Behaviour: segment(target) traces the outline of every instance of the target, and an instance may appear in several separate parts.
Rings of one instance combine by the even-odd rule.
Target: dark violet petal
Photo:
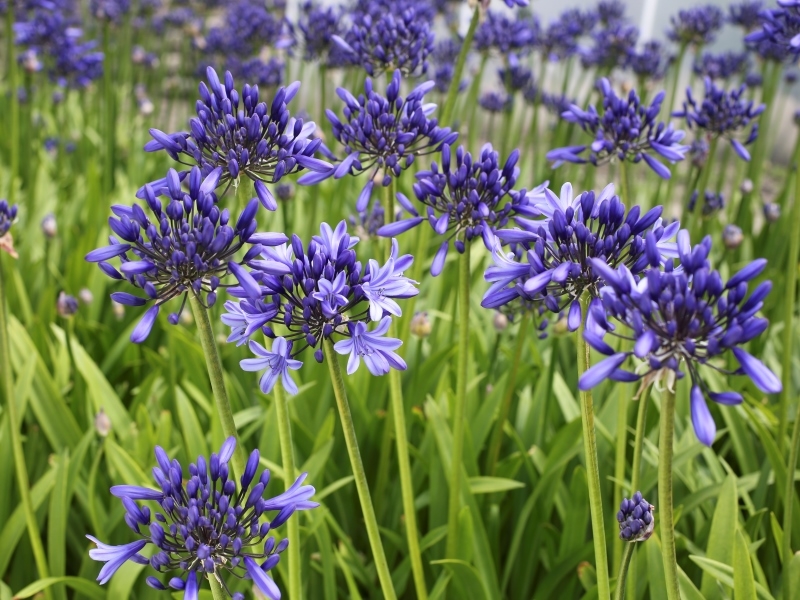
[[[228,266],[232,274],[234,275],[250,298],[256,299],[260,298],[261,294],[260,286],[258,284],[249,272],[241,266],[233,262],[229,262]]]
[[[728,391],[730,392],[715,393],[717,392],[709,392],[709,395],[712,400],[720,404],[731,405],[737,405],[742,403],[743,399],[742,395],[736,392]]]
[[[760,361],[741,348],[735,347],[732,350],[736,358],[740,364],[744,372],[753,382],[759,389],[765,393],[780,393],[782,390],[782,384],[775,374]]]
[[[164,493],[162,491],[133,485],[117,485],[111,487],[110,490],[111,494],[119,498],[127,497],[133,500],[160,500],[164,497]]]
[[[374,181],[370,178],[363,188],[358,198],[356,205],[356,210],[359,212],[363,212],[367,209],[371,196],[374,185]]]
[[[627,357],[627,353],[617,353],[589,368],[579,379],[579,389],[583,391],[587,391],[595,387],[610,376],[615,371],[621,367]]]
[[[696,435],[700,442],[710,447],[714,440],[716,433],[716,427],[700,387],[696,385],[692,387],[690,398],[691,413],[692,421]]]
[[[418,225],[425,220],[422,216],[399,221],[380,227],[377,232],[378,235],[384,237],[394,237]]]
[[[149,336],[160,308],[159,305],[154,305],[146,311],[144,315],[132,332],[130,338],[133,343],[141,343]]]
[[[89,262],[99,262],[107,260],[114,257],[119,256],[130,250],[130,245],[126,244],[114,244],[93,250],[85,256],[85,260]]]
[[[667,167],[650,156],[646,154],[643,154],[642,157],[645,162],[653,171],[663,179],[670,179],[671,175],[670,171]]]

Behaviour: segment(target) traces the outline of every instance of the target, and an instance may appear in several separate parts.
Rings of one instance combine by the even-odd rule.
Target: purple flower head
[[[314,487],[303,484],[307,474],[301,474],[289,489],[275,497],[265,499],[264,492],[270,480],[270,470],[264,470],[258,475],[260,453],[253,450],[238,482],[230,471],[229,464],[237,441],[231,436],[224,443],[219,453],[213,453],[208,460],[202,456],[189,465],[185,480],[183,466],[157,445],[155,451],[157,466],[152,469],[157,490],[130,484],[111,487],[111,494],[120,498],[125,509],[124,522],[142,539],[122,546],[111,546],[87,535],[98,547],[90,551],[90,557],[105,564],[97,579],[104,585],[127,560],[152,567],[160,573],[179,571],[167,584],[172,590],[184,591],[185,600],[196,600],[202,579],[213,576],[231,598],[238,599],[242,595],[232,593],[222,577],[227,573],[238,579],[250,579],[268,599],[278,600],[281,594],[268,572],[276,566],[289,540],[278,541],[270,534],[287,521],[295,512],[314,508],[319,505],[309,499],[316,493]],[[160,591],[168,588],[157,577],[147,577],[147,584]],[[149,559],[139,553],[150,543],[155,551]],[[159,505],[155,512],[138,501],[150,501]],[[275,513],[270,522],[265,520],[267,513]]]
[[[715,80],[721,79],[725,80],[735,75],[742,75],[748,70],[749,66],[748,54],[745,52],[726,52],[718,53],[704,52],[702,57],[695,61],[693,68],[696,74]]]
[[[655,507],[649,504],[643,497],[640,491],[636,491],[631,499],[623,498],[617,515],[617,519],[619,527],[619,536],[621,540],[629,542],[638,542],[647,540],[653,533],[655,526],[655,522],[654,515]]]
[[[324,339],[350,338],[357,332],[351,326],[358,322],[378,321],[387,316],[401,316],[401,310],[395,300],[417,295],[416,283],[403,275],[414,260],[410,255],[399,256],[397,243],[393,241],[391,255],[383,266],[372,259],[364,270],[353,249],[360,240],[349,235],[343,220],[333,229],[323,222],[318,235],[305,246],[297,236],[293,236],[291,243],[264,248],[260,256],[249,261],[250,272],[236,273],[242,285],[229,291],[241,299],[237,302],[228,302],[223,320],[233,330],[228,340],[240,344],[260,330],[270,338],[277,338],[276,329],[283,333],[287,346],[279,350],[282,358],[295,360],[302,351],[309,347],[316,348],[315,359],[322,361],[321,345]]]
[[[677,16],[670,17],[672,28],[666,32],[669,39],[680,45],[690,45],[701,46],[709,44],[715,40],[717,32],[723,27],[725,19],[723,11],[719,7],[711,5],[693,7],[685,10],[680,10]]]
[[[602,260],[592,259],[592,264],[606,283],[590,308],[585,337],[590,345],[608,357],[585,372],[579,382],[580,389],[588,390],[607,378],[622,381],[634,381],[643,375],[622,371],[621,366],[629,355],[643,361],[649,379],[665,376],[669,387],[688,370],[692,385],[690,402],[693,425],[698,439],[709,447],[713,442],[717,430],[706,403],[706,397],[720,404],[740,404],[743,396],[735,392],[714,392],[702,376],[702,368],[711,368],[725,374],[746,374],[763,393],[779,393],[782,384],[771,371],[741,347],[765,331],[769,321],[756,316],[771,288],[770,281],[761,282],[748,296],[748,284],[767,266],[764,259],[755,260],[724,282],[718,271],[712,269],[707,259],[711,246],[710,236],[692,249],[687,231],[678,234],[678,262],[666,262],[664,270],[650,269],[636,276],[624,266],[615,269]],[[607,333],[635,340],[633,352],[615,352],[604,339]],[[716,360],[730,349],[741,367],[732,372],[724,368],[725,362]]]
[[[264,47],[286,48],[291,46],[293,42],[288,22],[269,9],[264,2],[252,2],[248,0],[235,0],[225,6],[224,19],[222,24],[209,30],[206,39],[205,53],[228,58],[246,59],[258,55]],[[180,19],[185,23],[196,18],[187,14]]]
[[[427,216],[421,216],[411,202],[401,194],[397,194],[398,201],[411,215],[410,219],[397,221],[379,229],[378,234],[386,237],[397,235],[427,220],[437,234],[446,236],[432,264],[431,271],[435,277],[441,272],[452,239],[458,252],[463,252],[465,246],[478,236],[490,250],[495,247],[494,230],[505,226],[511,216],[522,210],[529,201],[525,190],[514,190],[519,172],[517,165],[520,151],[514,150],[503,165],[498,153],[487,143],[475,158],[461,146],[453,153],[449,145],[445,145],[442,150],[441,165],[433,162],[430,169],[417,173],[417,181],[413,187],[416,198],[427,207]]]
[[[616,22],[625,20],[625,3],[618,0],[601,0],[596,7],[596,12],[599,23],[606,27]]]
[[[645,43],[640,52],[632,49],[627,58],[627,67],[631,69],[641,81],[651,80],[655,81],[663,79],[667,70],[675,58],[668,53],[661,42],[652,40]]]
[[[778,61],[783,61],[791,57],[796,61],[800,54],[800,4],[792,0],[784,1],[778,0],[778,8],[770,10],[764,10],[760,12],[760,28],[745,36],[745,41],[749,47],[754,48],[762,58]]]
[[[536,41],[538,30],[538,20],[524,18],[520,19],[506,14],[493,11],[486,11],[485,19],[477,28],[474,39],[475,48],[481,52],[495,51],[502,55],[506,55],[513,52],[519,54],[530,51]]]
[[[251,200],[235,224],[231,225],[228,209],[220,210],[214,188],[219,172],[214,172],[203,180],[198,167],[194,167],[184,181],[189,190],[183,188],[178,172],[170,169],[161,187],[145,186],[145,209],[138,204],[130,206],[112,205],[113,216],[108,219],[114,235],[109,237],[110,245],[92,251],[86,257],[86,261],[97,262],[105,274],[117,280],[126,279],[134,286],[144,291],[144,297],[117,291],[110,296],[119,303],[134,306],[151,305],[130,337],[136,343],[144,341],[149,334],[161,306],[173,298],[184,297],[179,311],[170,315],[169,321],[176,325],[189,293],[204,299],[205,305],[214,305],[221,281],[229,272],[241,269],[234,255],[248,242],[255,244],[243,261],[259,253],[260,243],[277,244],[285,242],[287,237],[255,234],[258,203],[255,198]],[[119,256],[121,264],[119,270],[106,261]]]
[[[300,39],[302,50],[302,56],[305,61],[327,61],[329,53],[334,45],[333,36],[344,34],[341,11],[338,7],[326,6],[320,6],[311,0],[307,0],[301,6],[300,17],[297,26],[301,34]]]
[[[210,66],[207,70],[208,85],[202,81],[199,87],[200,98],[196,107],[197,116],[190,119],[190,132],[167,134],[156,129],[149,130],[153,139],[144,146],[147,152],[163,150],[175,161],[199,166],[204,177],[219,170],[217,185],[238,181],[243,174],[255,182],[255,189],[263,205],[273,210],[271,196],[263,182],[278,182],[284,175],[304,169],[317,172],[330,170],[331,165],[313,156],[320,148],[321,140],[312,138],[315,128],[314,123],[292,118],[287,107],[299,89],[299,82],[277,91],[271,105],[259,100],[258,87],[245,84],[241,93],[235,88],[232,74],[227,71],[222,83],[215,72]]]
[[[501,113],[510,112],[513,108],[513,96],[504,92],[487,91],[482,94],[478,100],[478,104],[485,110],[490,113]]]
[[[760,13],[764,3],[760,0],[746,0],[740,3],[729,5],[729,11],[728,22],[741,28],[746,32],[750,32],[760,24]]]
[[[766,108],[763,104],[756,106],[753,101],[742,98],[747,88],[743,85],[729,92],[716,86],[710,79],[705,78],[705,96],[700,104],[693,96],[691,89],[687,87],[687,99],[684,103],[683,110],[672,113],[677,117],[684,117],[689,128],[696,127],[712,137],[720,137],[728,140],[738,155],[747,162],[750,158],[749,153],[744,146],[753,142],[758,137],[758,125],[755,121]],[[744,137],[744,142],[740,141],[737,137]],[[749,127],[749,132],[743,132]]]
[[[17,205],[9,205],[6,199],[0,199],[0,238],[4,237],[8,232],[15,221],[17,216],[18,209]]]
[[[506,253],[497,244],[493,250],[494,264],[486,270],[485,279],[492,284],[481,301],[484,308],[497,308],[520,296],[530,300],[540,299],[551,312],[559,313],[569,307],[568,326],[571,331],[576,330],[581,322],[580,298],[585,294],[597,298],[603,280],[589,259],[595,257],[614,265],[627,265],[634,273],[640,273],[649,266],[659,265],[666,257],[676,255],[675,243],[670,241],[680,225],[674,223],[665,227],[660,217],[663,207],[656,207],[642,215],[638,205],[627,211],[610,183],[598,196],[592,190],[574,197],[571,184],[564,184],[559,197],[547,188],[542,198],[532,200],[527,212],[544,220],[532,220],[521,217],[515,218],[521,229],[498,230],[495,235],[504,243],[522,245],[526,251],[520,256],[519,251]]]
[[[660,156],[673,163],[684,159],[689,147],[680,144],[686,134],[682,131],[673,129],[671,125],[656,121],[665,95],[663,91],[657,94],[649,106],[642,105],[635,90],[631,90],[626,98],[617,96],[607,79],[602,78],[598,84],[603,96],[603,115],[599,114],[592,104],[586,112],[574,104],[561,115],[567,121],[578,124],[585,131],[596,136],[591,146],[580,145],[554,149],[547,153],[547,159],[554,161],[554,166],[558,166],[564,162],[581,163],[589,162],[596,165],[616,159],[636,163],[643,161],[664,180],[670,178],[670,172],[663,164],[654,158],[653,154]],[[588,149],[589,153],[588,160],[580,155]]]
[[[331,110],[325,111],[332,125],[333,137],[344,146],[346,157],[336,166],[331,168],[325,173],[313,173],[300,178],[300,184],[313,184],[331,176],[338,179],[350,174],[369,172],[369,177],[356,205],[358,212],[366,210],[375,177],[379,172],[383,171],[383,185],[388,186],[394,177],[398,177],[403,170],[411,166],[417,156],[438,152],[443,145],[453,143],[459,134],[447,128],[439,127],[436,119],[429,116],[435,110],[435,105],[423,103],[424,95],[435,85],[430,81],[419,85],[404,98],[400,96],[401,76],[399,71],[395,71],[384,96],[374,90],[371,79],[367,79],[364,86],[364,93],[357,98],[343,88],[337,88],[337,94],[345,104],[341,121]]]
[[[93,17],[101,21],[110,22],[116,24],[120,24],[123,17],[130,11],[130,0],[90,0],[90,12]]]
[[[705,190],[703,197],[702,213],[703,217],[708,217],[721,211],[725,206],[724,198],[722,194],[709,190]],[[689,212],[694,212],[699,195],[698,191],[696,190],[692,193],[687,209],[688,207]]]
[[[541,97],[542,103],[548,112],[549,112],[560,117],[563,113],[569,110],[574,103],[574,100],[567,96],[562,94],[553,94],[543,91],[542,90]]]
[[[548,60],[552,62],[566,59],[578,53],[579,49],[578,38],[589,32],[594,25],[590,26],[588,30],[584,31],[581,21],[567,18],[566,14],[549,24],[535,40],[537,46],[541,48],[542,54]],[[576,11],[581,18],[583,13]]]
[[[532,70],[520,62],[519,58],[514,54],[510,54],[508,58],[508,67],[497,70],[501,83],[509,94],[524,90],[533,83],[533,77]]]
[[[632,51],[634,51],[639,37],[639,31],[637,27],[616,21],[603,28],[592,32],[591,36],[593,42],[592,46],[581,51],[581,61],[585,68],[596,67],[602,71],[609,71],[615,68],[625,66]]]
[[[370,76],[379,75],[387,71],[398,70],[406,75],[426,73],[428,65],[427,58],[434,48],[434,34],[431,27],[430,16],[427,12],[429,8],[425,3],[410,0],[392,8],[375,7],[368,12],[356,12],[353,16],[352,26],[343,38],[337,35],[332,36],[333,41],[351,54],[353,62],[359,62]]]
[[[380,202],[374,201],[366,210],[359,212],[357,216],[351,216],[348,220],[350,225],[355,227],[355,231],[359,239],[363,239],[372,238],[378,235],[378,231],[385,223],[385,211]]]
[[[763,83],[763,77],[761,73],[755,72],[749,72],[744,78],[743,82],[746,87],[750,89],[761,87]]]
[[[246,80],[253,86],[263,86],[271,88],[277,87],[283,83],[286,70],[284,61],[276,57],[272,57],[265,61],[258,57],[254,57],[242,60],[232,56],[224,58],[224,62],[215,62],[215,64],[224,64],[226,70],[230,72],[234,78],[240,78]],[[210,66],[204,60],[203,67],[203,72]]]

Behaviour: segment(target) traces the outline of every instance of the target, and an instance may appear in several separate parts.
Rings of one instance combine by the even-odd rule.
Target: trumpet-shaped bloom
[[[292,344],[282,337],[278,337],[274,340],[272,350],[267,350],[257,342],[250,340],[249,347],[257,358],[247,359],[240,361],[241,368],[246,371],[265,371],[260,381],[260,388],[263,393],[267,394],[271,392],[279,377],[285,390],[290,394],[295,395],[298,390],[297,385],[291,377],[289,370],[297,370],[302,366],[301,362],[291,358],[291,352]]]
[[[391,325],[391,317],[383,317],[374,331],[368,331],[366,323],[360,321],[347,323],[350,338],[338,342],[333,346],[336,352],[343,355],[349,355],[347,369],[348,375],[355,372],[363,359],[370,373],[376,376],[387,375],[390,369],[405,370],[406,364],[401,357],[393,351],[402,346],[402,340],[384,337]]]

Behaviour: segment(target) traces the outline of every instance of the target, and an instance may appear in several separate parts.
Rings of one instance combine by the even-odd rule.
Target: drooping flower
[[[459,135],[448,128],[439,127],[436,119],[429,116],[436,105],[423,104],[424,96],[435,85],[430,81],[419,85],[404,98],[400,96],[401,76],[399,71],[395,71],[384,96],[375,91],[369,78],[365,81],[364,92],[356,98],[344,88],[337,88],[337,94],[345,104],[341,121],[330,109],[326,111],[333,128],[333,137],[344,146],[346,157],[337,165],[324,172],[310,173],[300,178],[300,184],[313,184],[332,176],[338,179],[350,174],[368,173],[368,179],[356,204],[356,209],[360,212],[366,209],[372,192],[374,177],[383,171],[382,184],[386,186],[405,169],[412,165],[416,157],[439,151],[444,144],[452,143]]]
[[[684,159],[689,147],[680,143],[686,134],[682,131],[673,129],[670,124],[656,121],[665,95],[663,91],[658,93],[649,106],[642,105],[635,90],[630,91],[627,98],[617,96],[606,78],[602,78],[598,84],[603,96],[603,112],[601,116],[592,104],[586,112],[574,104],[561,115],[567,121],[578,124],[585,131],[594,135],[595,139],[591,145],[569,146],[552,150],[546,154],[556,167],[564,162],[601,164],[615,159],[637,163],[643,160],[656,174],[665,179],[670,179],[670,170],[651,155],[656,154],[673,163]],[[590,149],[588,160],[580,155]]]
[[[276,566],[289,540],[277,541],[270,533],[286,522],[295,512],[315,508],[319,504],[310,500],[316,489],[303,483],[307,475],[302,473],[288,490],[272,498],[263,498],[270,479],[270,470],[264,470],[256,480],[259,463],[259,450],[253,450],[237,485],[228,465],[236,444],[235,438],[229,437],[218,454],[212,454],[209,460],[202,456],[189,466],[188,480],[184,481],[184,470],[176,459],[171,460],[161,446],[154,449],[158,465],[152,469],[158,490],[134,485],[115,485],[110,492],[120,499],[125,509],[125,523],[142,539],[120,546],[112,546],[87,535],[98,547],[90,551],[90,558],[105,563],[97,580],[104,585],[127,560],[150,566],[159,572],[178,571],[179,575],[171,578],[167,584],[170,588],[184,592],[184,600],[196,600],[203,577],[214,577],[233,600],[243,600],[243,594],[231,591],[223,576],[228,574],[237,579],[250,579],[268,599],[278,600],[282,594],[268,573]],[[147,584],[158,590],[168,589],[159,578],[147,577]],[[139,553],[150,543],[155,547],[155,552],[149,560]],[[138,501],[156,502],[160,509],[152,513],[148,506],[139,506]],[[278,513],[268,522],[262,517],[271,512]]]
[[[515,150],[502,165],[498,152],[487,143],[475,158],[461,146],[453,154],[449,145],[442,148],[441,166],[433,161],[431,169],[417,172],[417,181],[413,187],[417,200],[427,207],[426,216],[421,216],[412,203],[401,193],[397,194],[398,202],[412,217],[383,226],[378,234],[389,237],[397,235],[427,221],[437,234],[446,236],[432,263],[431,272],[435,277],[441,273],[452,240],[458,252],[463,253],[466,245],[479,236],[490,251],[495,246],[494,231],[508,223],[510,217],[518,213],[530,201],[525,190],[514,190],[519,172],[517,165],[520,151]],[[537,189],[532,195],[541,195],[542,189]]]
[[[189,293],[201,298],[209,306],[214,304],[222,279],[230,272],[242,269],[234,255],[247,243],[254,244],[242,260],[246,262],[259,253],[261,244],[278,245],[288,240],[283,234],[255,234],[258,201],[253,197],[233,227],[229,223],[228,209],[220,210],[214,190],[220,174],[218,169],[202,180],[199,167],[194,167],[184,181],[188,189],[182,187],[179,174],[170,168],[163,187],[144,186],[145,206],[150,215],[137,203],[131,206],[113,205],[109,223],[114,235],[109,237],[110,245],[92,251],[85,257],[88,262],[97,262],[104,273],[115,280],[125,279],[145,293],[143,297],[124,292],[113,292],[110,297],[115,301],[130,306],[150,306],[130,337],[133,342],[140,343],[146,339],[163,304],[175,298],[184,297],[178,311],[170,315],[169,322],[176,325]],[[119,256],[121,263],[119,270],[106,261]],[[159,195],[165,197],[165,202],[158,200]]]
[[[710,137],[726,138],[738,155],[745,161],[750,161],[750,155],[744,146],[753,142],[758,137],[758,125],[755,121],[765,109],[765,105],[755,105],[752,100],[747,100],[742,97],[747,88],[743,85],[729,92],[716,86],[710,79],[705,78],[705,96],[700,104],[693,96],[691,89],[687,87],[687,99],[684,103],[682,111],[675,111],[674,116],[685,118],[688,126],[702,130]],[[742,143],[737,138],[748,126],[750,129]]]
[[[680,45],[690,45],[701,46],[709,44],[715,40],[717,32],[724,26],[724,13],[719,7],[712,5],[703,5],[679,11],[677,15],[670,18],[672,27],[667,32],[669,39]]]
[[[364,270],[353,249],[360,240],[347,234],[346,222],[341,221],[334,230],[324,222],[319,232],[305,248],[299,237],[293,236],[290,244],[263,248],[259,258],[252,256],[247,265],[253,270],[236,273],[242,286],[228,291],[241,299],[237,302],[227,302],[223,321],[233,329],[229,341],[240,344],[259,330],[272,339],[278,337],[277,331],[283,332],[288,349],[280,348],[283,358],[295,360],[307,347],[316,348],[315,357],[320,363],[323,358],[321,346],[324,339],[350,338],[361,331],[352,327],[355,323],[377,321],[391,315],[400,316],[401,310],[396,300],[414,296],[418,293],[416,283],[403,275],[414,260],[410,255],[399,256],[397,243],[393,241],[390,256],[383,266],[372,259]]]
[[[675,243],[670,241],[679,227],[677,222],[664,226],[660,217],[663,208],[659,206],[642,215],[638,205],[627,211],[610,183],[598,196],[592,190],[574,197],[571,183],[562,187],[560,198],[547,188],[542,198],[531,203],[530,213],[543,217],[543,221],[519,217],[515,220],[522,228],[497,230],[496,235],[504,243],[523,246],[525,252],[504,252],[498,243],[493,250],[494,264],[485,271],[485,279],[492,284],[483,297],[482,307],[497,308],[520,297],[532,301],[542,301],[551,312],[558,313],[569,308],[568,325],[571,332],[578,328],[582,319],[579,300],[585,295],[597,297],[603,282],[589,258],[598,257],[613,265],[627,265],[634,273],[641,273],[646,267],[659,265],[665,258],[675,254]]]
[[[655,507],[645,500],[640,492],[636,490],[631,499],[623,498],[617,516],[620,539],[627,542],[640,542],[649,539],[655,529],[655,522],[654,515]]]
[[[227,71],[222,83],[213,68],[206,69],[208,84],[201,82],[199,87],[200,99],[197,103],[197,117],[190,118],[190,132],[168,134],[156,129],[149,130],[153,139],[145,145],[145,150],[151,152],[163,150],[175,161],[200,167],[203,177],[219,169],[218,185],[239,180],[241,174],[253,180],[257,194],[265,208],[275,210],[275,201],[264,182],[276,183],[285,175],[304,169],[315,171],[327,171],[332,166],[314,156],[323,142],[312,137],[316,124],[291,117],[287,106],[299,89],[299,81],[278,90],[270,106],[259,99],[258,87],[245,84],[241,93],[235,88],[232,74]]]
[[[690,401],[692,420],[698,439],[709,447],[714,441],[716,428],[705,399],[728,405],[742,403],[742,395],[733,391],[714,392],[702,376],[701,368],[710,368],[726,374],[746,374],[763,393],[781,392],[781,381],[760,361],[742,347],[767,329],[768,320],[757,316],[771,288],[771,282],[763,281],[748,295],[748,283],[758,276],[766,266],[766,259],[754,260],[725,282],[707,259],[711,246],[710,236],[692,249],[687,231],[678,233],[678,262],[667,261],[664,270],[652,269],[637,277],[624,265],[615,269],[599,258],[590,261],[606,284],[590,308],[585,338],[590,345],[608,357],[585,372],[579,381],[579,389],[588,390],[607,378],[624,381],[638,380],[643,374],[621,370],[622,364],[631,355],[644,362],[648,378],[665,376],[669,387],[688,370],[692,385]],[[615,352],[604,339],[606,334],[635,339],[633,351]],[[715,360],[730,350],[741,367],[732,372],[725,369],[724,362],[717,364]]]

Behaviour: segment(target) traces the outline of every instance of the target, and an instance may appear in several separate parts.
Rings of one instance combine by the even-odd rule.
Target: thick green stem
[[[593,405],[592,391],[580,391],[580,397],[583,434],[592,527],[597,575],[598,597],[602,600],[610,598],[610,587],[601,490]],[[588,310],[589,298],[587,294],[581,300],[582,318],[576,341],[577,351],[578,378],[590,367],[590,348],[583,337],[584,327],[584,320]]]
[[[30,487],[21,435],[19,429],[21,422],[21,415],[17,415],[17,406],[14,397],[14,384],[11,363],[10,344],[3,272],[2,265],[2,257],[0,257],[0,378],[3,382],[3,391],[6,401],[8,416],[7,422],[9,427],[12,450],[20,497],[36,566],[41,580],[49,577],[49,568],[41,537],[35,510],[30,493]],[[52,600],[52,588],[47,588],[44,593],[47,600]]]
[[[214,398],[223,433],[226,438],[233,436],[238,440],[232,460],[235,473],[240,476],[244,471],[246,462],[244,449],[239,441],[225,385],[222,365],[207,309],[199,298],[190,292],[189,296],[191,308],[197,327],[206,361],[207,368]]]
[[[625,543],[616,584],[614,596],[614,600],[624,600],[625,594],[625,586],[627,575],[633,552],[635,548],[636,542],[627,542]]]
[[[440,122],[444,126],[448,126],[454,109],[467,57],[471,48],[476,30],[480,19],[480,5],[478,2],[474,10],[466,36],[464,40],[457,59],[452,79],[448,91]]]
[[[648,385],[640,394],[634,442],[631,479],[631,494],[640,490],[641,464],[643,445],[644,439],[646,435],[646,418],[652,385]]]
[[[453,439],[448,512],[447,558],[455,558],[458,553],[459,514],[461,506],[462,465],[466,419],[466,396],[468,371],[469,337],[470,261],[470,243],[466,241],[464,250],[459,259],[459,275],[457,305],[458,314],[459,334],[456,391],[453,412]]]
[[[6,33],[7,45],[6,49],[8,90],[10,106],[9,115],[9,137],[10,165],[8,199],[10,205],[15,204],[16,184],[19,173],[20,134],[19,129],[19,100],[17,94],[17,73],[18,67],[16,57],[13,30],[14,18],[14,2],[6,2]]]
[[[795,491],[794,478],[800,444],[800,402],[798,406],[793,429],[788,468],[784,493],[783,544],[782,555],[784,575],[789,573],[789,566],[793,556],[791,542],[794,495]],[[785,577],[783,589],[784,600],[792,600],[792,590]]]
[[[503,428],[509,414],[517,379],[522,351],[527,340],[527,333],[530,317],[526,312],[521,318],[514,351],[513,360],[506,384],[498,415],[490,442],[486,463],[485,472],[487,476],[493,476],[496,466],[503,438]]]
[[[614,487],[614,507],[619,506],[624,495],[623,483],[625,475],[628,440],[627,436],[629,387],[618,383],[617,390],[617,420],[615,466],[614,475],[615,480]],[[622,546],[614,544],[613,562],[614,570],[619,570],[623,556]]]
[[[219,582],[213,574],[209,574],[207,578],[211,589],[212,596],[214,600],[229,600],[229,598],[225,591],[222,588]]]
[[[673,453],[675,393],[667,388],[662,395],[660,422],[658,482],[659,513],[662,555],[667,596],[668,600],[680,600],[676,554],[673,503]]]
[[[392,583],[391,576],[382,543],[375,513],[360,452],[338,358],[333,348],[333,342],[329,339],[324,339],[323,348],[325,361],[328,365],[335,397],[357,491],[374,560],[383,595],[386,600],[396,600],[396,594]]]
[[[297,476],[293,453],[291,422],[286,396],[279,380],[273,389],[274,398],[277,416],[285,486],[287,490],[292,484]],[[297,517],[288,520],[287,525],[289,544],[288,568],[289,572],[289,598],[303,598],[301,570],[302,566],[299,526]]]

